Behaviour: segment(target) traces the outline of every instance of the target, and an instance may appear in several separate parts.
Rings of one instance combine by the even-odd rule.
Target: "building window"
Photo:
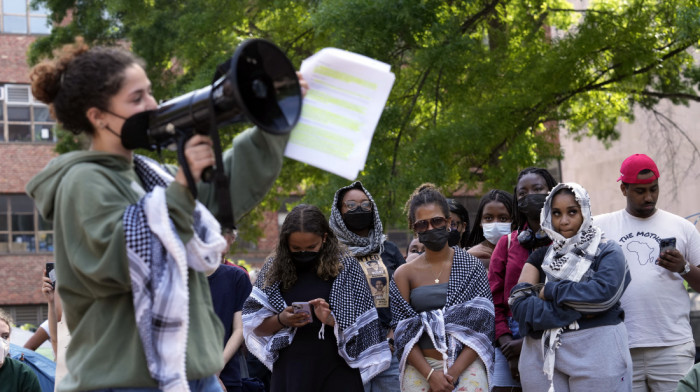
[[[52,225],[44,220],[37,211],[31,198],[23,194],[0,194],[0,253],[53,252],[53,232]]]
[[[48,18],[49,10],[42,6],[38,6],[36,10],[31,5],[32,0],[0,0],[2,7],[0,7],[0,31],[4,33],[21,34],[41,34],[43,35],[50,34],[51,28]]]
[[[55,142],[55,120],[51,117],[48,106],[32,98],[29,85],[6,84],[8,85],[0,85],[0,142]]]

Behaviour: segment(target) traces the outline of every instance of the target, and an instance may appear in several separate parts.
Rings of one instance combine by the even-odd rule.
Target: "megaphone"
[[[127,119],[122,127],[121,141],[124,147],[131,150],[141,148],[158,151],[173,144],[177,145],[179,163],[184,172],[192,196],[197,197],[196,185],[184,155],[184,143],[196,134],[208,135],[212,138],[216,164],[215,170],[205,170],[202,174],[202,181],[214,181],[220,210],[218,218],[224,228],[235,228],[234,219],[229,194],[228,179],[223,170],[223,162],[218,128],[234,123],[249,120],[266,132],[274,134],[288,134],[296,124],[301,114],[302,96],[300,85],[295,69],[283,52],[271,42],[260,39],[249,39],[240,44],[231,58],[218,67],[211,85],[164,102],[156,110],[141,112]]]
[[[302,95],[296,72],[290,61],[280,49],[271,42],[260,39],[250,39],[240,44],[231,58],[217,69],[217,76],[211,85],[164,102],[156,110],[141,112],[127,119],[122,128],[122,143],[124,147],[131,150],[141,148],[152,150],[167,147],[183,137],[187,139],[196,133],[201,134],[210,134],[212,124],[217,128],[234,123],[249,120],[265,131],[274,134],[288,134],[297,122],[301,113]]]

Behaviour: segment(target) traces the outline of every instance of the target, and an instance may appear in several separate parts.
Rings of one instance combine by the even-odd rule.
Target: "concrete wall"
[[[663,116],[656,116],[653,113],[637,109],[635,122],[631,124],[624,123],[618,125],[621,135],[619,140],[613,142],[611,147],[607,148],[599,141],[587,138],[578,143],[562,130],[560,139],[564,155],[562,163],[562,177],[565,182],[578,182],[587,189],[591,197],[593,214],[598,214],[624,208],[627,202],[620,190],[617,180],[621,163],[628,156],[635,153],[643,153],[655,160],[660,172],[660,194],[657,207],[684,217],[700,212],[700,104],[694,103],[687,107],[664,103],[656,110]],[[662,117],[673,119],[677,127]]]

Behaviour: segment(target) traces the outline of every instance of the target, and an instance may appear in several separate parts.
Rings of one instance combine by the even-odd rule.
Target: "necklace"
[[[431,273],[435,278],[434,282],[437,284],[440,282],[439,276],[440,277],[444,269],[444,266],[445,264],[443,260],[441,268],[437,275],[434,274],[432,267],[426,258],[426,263],[428,263]]]

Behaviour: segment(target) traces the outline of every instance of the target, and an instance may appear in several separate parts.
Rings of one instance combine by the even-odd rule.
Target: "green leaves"
[[[291,1],[277,0],[228,2],[223,0],[149,1],[121,0],[77,1],[43,0],[58,20],[73,8],[73,22],[36,42],[31,51],[32,62],[79,34],[91,43],[111,43],[125,39],[149,64],[148,72],[159,98],[169,98],[210,83],[215,65],[227,58],[244,38],[265,37],[280,45],[295,65],[325,46],[335,46],[390,63],[397,78],[383,116],[378,125],[365,168],[360,177],[377,202],[386,226],[403,225],[402,207],[413,189],[426,180],[440,185],[448,193],[463,186],[473,189],[512,189],[518,171],[526,166],[543,165],[562,155],[557,143],[559,128],[577,137],[595,137],[609,144],[618,138],[617,123],[632,120],[634,105],[650,108],[666,98],[679,105],[699,99],[695,89],[700,87],[700,71],[689,52],[700,40],[700,3],[696,0],[615,0],[591,1],[588,9],[574,9],[567,0],[525,0],[508,2],[496,0],[321,0]],[[277,186],[263,206],[275,209],[289,192],[305,194],[303,200],[329,210],[334,191],[350,182],[297,162],[287,160]]]

